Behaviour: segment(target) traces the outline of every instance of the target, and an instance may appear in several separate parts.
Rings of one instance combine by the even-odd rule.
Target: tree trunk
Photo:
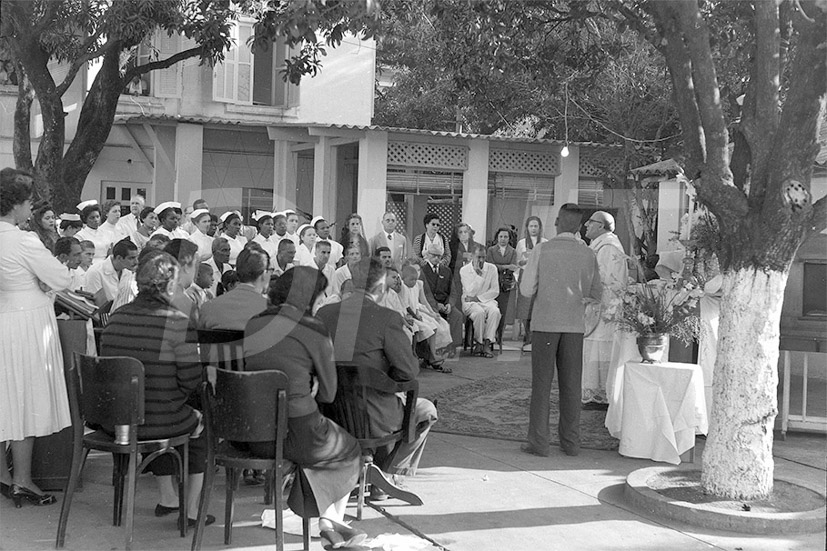
[[[726,272],[724,276],[717,360],[714,371],[712,417],[703,458],[702,485],[705,492],[724,497],[746,500],[765,498],[772,492],[774,463],[772,453],[774,420],[777,414],[777,368],[781,311],[788,272],[749,267]]]

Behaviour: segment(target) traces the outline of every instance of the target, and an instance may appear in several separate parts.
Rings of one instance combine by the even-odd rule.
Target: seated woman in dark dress
[[[323,324],[311,315],[314,304],[327,286],[327,278],[318,270],[303,266],[297,266],[281,275],[272,285],[269,292],[271,307],[248,322],[245,332],[245,371],[280,369],[286,373],[290,381],[288,396],[288,433],[284,445],[284,457],[297,464],[312,493],[312,500],[302,495],[303,484],[294,484],[287,502],[294,512],[307,517],[320,516],[321,536],[336,547],[355,546],[365,539],[365,533],[342,524],[349,494],[357,484],[360,468],[360,449],[357,441],[341,427],[321,414],[317,402],[328,403],[333,401],[337,387],[337,376],[332,342]],[[256,455],[274,458],[275,450],[273,442],[250,442],[249,450]]]
[[[145,371],[145,424],[138,426],[138,439],[166,438],[186,434],[198,433],[200,414],[187,403],[200,384],[202,370],[195,344],[196,338],[188,338],[188,332],[192,330],[188,317],[171,304],[179,276],[178,262],[168,253],[160,252],[143,257],[135,275],[139,293],[134,301],[123,306],[113,313],[101,337],[101,355],[106,356],[129,356],[142,361]],[[187,483],[187,511],[192,526],[197,514],[206,460],[206,443],[200,434],[189,442],[189,477]],[[162,455],[149,464],[149,470],[155,475],[161,496],[155,511],[155,516],[164,516],[178,511],[178,499],[173,482],[174,460],[168,455]],[[207,524],[214,522],[214,516],[208,515]]]

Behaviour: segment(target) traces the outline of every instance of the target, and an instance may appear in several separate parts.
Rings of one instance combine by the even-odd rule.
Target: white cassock
[[[485,261],[482,270],[482,274],[478,274],[472,262],[461,268],[460,273],[462,288],[462,309],[464,314],[473,321],[475,341],[482,343],[484,339],[495,341],[501,314],[496,301],[500,291],[496,266]],[[478,297],[479,302],[466,302],[465,297]]]
[[[605,312],[618,300],[628,284],[628,270],[625,252],[622,245],[614,233],[605,233],[592,240],[589,246],[596,253],[602,286],[601,304],[589,304],[586,315],[587,327],[583,343],[582,402],[610,403],[607,388],[608,379],[618,366],[612,366],[612,351],[614,342],[620,331],[616,322],[604,320],[600,312]]]
[[[376,302],[381,306],[397,312],[404,318],[407,313],[398,294],[393,289],[386,289],[384,295]],[[410,343],[412,343],[415,330],[412,330],[407,323],[403,322],[403,329]]]

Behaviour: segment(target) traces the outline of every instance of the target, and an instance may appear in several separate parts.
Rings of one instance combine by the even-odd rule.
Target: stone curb
[[[814,510],[789,513],[769,513],[730,511],[712,511],[694,504],[668,498],[649,488],[647,482],[653,475],[673,471],[686,471],[676,467],[649,467],[634,471],[628,475],[624,489],[624,497],[628,502],[655,517],[663,517],[701,527],[757,535],[802,534],[824,532],[827,507],[823,506]],[[785,479],[775,478],[791,484],[801,486]]]

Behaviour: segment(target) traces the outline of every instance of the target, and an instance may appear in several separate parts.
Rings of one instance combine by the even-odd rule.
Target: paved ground
[[[434,433],[431,437],[418,476],[408,480],[408,487],[420,495],[425,504],[417,508],[391,500],[366,510],[365,518],[356,524],[368,533],[375,548],[402,550],[599,550],[606,549],[663,550],[728,549],[735,551],[825,550],[825,533],[799,536],[751,536],[707,530],[650,517],[626,504],[622,495],[623,482],[630,471],[656,464],[650,461],[625,458],[616,452],[585,450],[574,459],[555,450],[548,459],[522,454],[517,442]],[[111,525],[111,457],[100,455],[90,457],[85,472],[85,490],[74,499],[67,537],[67,548],[79,550],[124,549],[123,530]],[[39,508],[28,506],[16,511],[9,500],[0,501],[0,550],[53,549],[60,504]],[[827,487],[827,440],[821,436],[790,434],[786,441],[776,441],[776,474],[825,493]],[[459,384],[497,374],[529,375],[529,359],[512,348],[491,360],[464,358],[451,363],[455,373],[448,375],[427,371],[420,376],[423,397]],[[156,519],[152,513],[157,496],[151,475],[140,478],[135,521],[135,549],[189,549],[191,540],[178,537],[172,517]],[[232,546],[236,549],[273,549],[274,532],[259,526],[264,507],[262,488],[243,487],[237,497]],[[210,509],[220,520],[205,531],[203,549],[223,549],[223,474],[218,480]],[[287,535],[286,550],[301,550],[300,537]],[[317,538],[310,547],[315,551],[323,549]]]

